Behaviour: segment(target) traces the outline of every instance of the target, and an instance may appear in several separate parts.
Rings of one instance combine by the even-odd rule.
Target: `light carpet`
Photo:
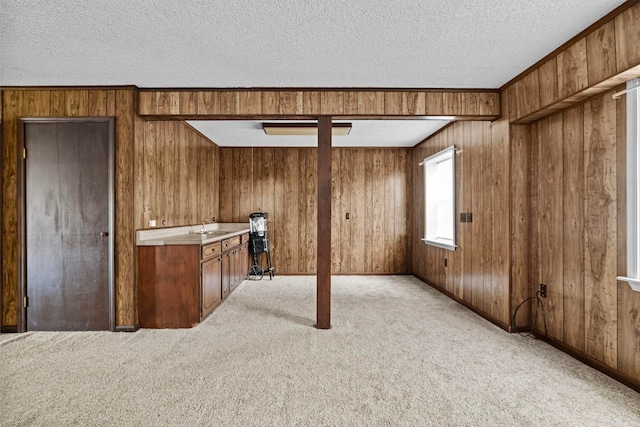
[[[35,332],[0,335],[0,424],[8,426],[109,426],[220,425],[243,426],[295,425],[308,426],[449,426],[621,426],[640,425],[640,394],[538,340],[508,334],[411,276],[339,276],[332,279],[332,330],[315,330],[315,277],[275,277],[273,281],[244,282],[207,320],[191,330],[141,330],[135,333],[86,332]]]

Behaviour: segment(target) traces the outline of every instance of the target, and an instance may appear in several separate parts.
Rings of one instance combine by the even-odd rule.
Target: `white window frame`
[[[626,281],[634,291],[640,292],[640,172],[639,168],[640,164],[640,99],[638,95],[640,83],[640,79],[635,79],[628,82],[626,91],[627,113],[626,181],[627,189],[627,271],[626,276],[619,276],[616,280]]]
[[[456,197],[455,166],[455,146],[452,145],[428,157],[421,163],[424,169],[424,197],[425,201],[424,234],[422,241],[426,244],[449,250],[455,251],[456,247],[456,210],[455,201]],[[440,164],[446,160],[451,160],[451,181],[452,185],[451,192],[451,229],[447,229],[447,236],[438,236],[433,234],[433,214],[430,218],[429,214],[432,210],[428,204],[433,202],[431,195],[428,191],[430,183],[428,179],[431,171]]]

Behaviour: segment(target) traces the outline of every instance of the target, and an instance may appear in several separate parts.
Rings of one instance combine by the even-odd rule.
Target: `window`
[[[640,292],[640,172],[639,168],[640,162],[640,99],[637,89],[640,85],[640,78],[627,82],[627,163],[627,241],[627,270],[626,277],[618,277],[618,280],[625,281],[636,291]]]
[[[425,234],[422,240],[427,244],[455,251],[455,147],[451,146],[427,158],[421,163],[424,167],[425,211]]]

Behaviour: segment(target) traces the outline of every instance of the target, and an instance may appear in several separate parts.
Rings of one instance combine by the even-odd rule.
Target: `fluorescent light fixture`
[[[267,135],[290,136],[294,136],[317,135],[318,133],[317,123],[263,123],[262,128]],[[334,123],[332,126],[332,135],[348,135],[352,127],[352,123]]]

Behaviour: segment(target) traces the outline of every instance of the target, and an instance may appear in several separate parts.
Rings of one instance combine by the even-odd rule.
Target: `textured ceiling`
[[[387,0],[348,1],[342,0],[64,0],[0,0],[0,86],[31,86],[136,85],[143,88],[162,87],[315,87],[438,88],[498,88],[623,2],[619,0],[484,0],[406,0],[391,2]],[[395,122],[368,121],[357,124],[348,139],[333,138],[336,145],[361,146],[411,146],[438,130],[444,123],[417,121]],[[265,136],[255,122],[197,122],[192,124],[208,137],[223,146],[265,144],[270,146],[315,145],[314,137],[283,139]]]
[[[136,85],[140,87],[378,87],[401,88],[498,88],[525,69],[623,2],[619,0],[488,0],[484,1],[408,0],[397,1],[379,0],[356,1],[332,0],[205,0],[188,1],[162,0],[0,0],[0,85]]]
[[[333,136],[332,145],[338,147],[412,147],[447,124],[449,121],[433,120],[350,120],[345,122],[352,123],[352,129],[348,136]],[[189,121],[188,123],[221,147],[241,146],[254,147],[317,147],[317,136],[276,136],[266,135],[262,129],[262,121]],[[337,119],[336,123],[344,122]],[[270,123],[278,123],[273,121],[266,121]]]

